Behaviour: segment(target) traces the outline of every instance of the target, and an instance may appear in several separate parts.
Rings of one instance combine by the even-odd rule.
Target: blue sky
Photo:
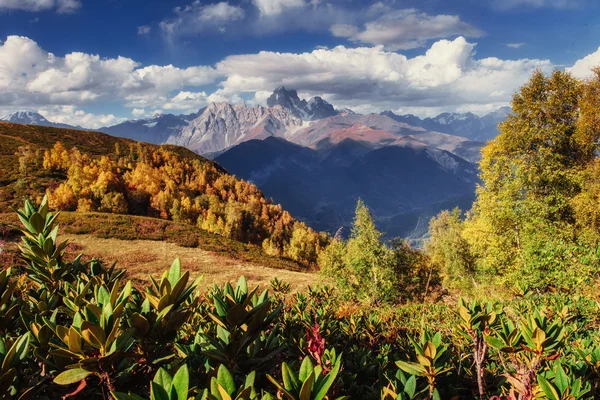
[[[0,114],[25,109],[37,110],[53,120],[96,128],[126,119],[147,117],[156,112],[188,113],[196,110],[212,101],[245,101],[249,104],[262,104],[272,89],[281,84],[298,90],[302,96],[321,95],[338,107],[349,107],[363,113],[390,109],[430,116],[443,111],[473,111],[481,114],[505,104],[534,69],[572,68],[573,73],[584,78],[592,65],[600,64],[600,0],[439,0],[370,2],[311,0],[184,1],[150,0],[0,0]]]

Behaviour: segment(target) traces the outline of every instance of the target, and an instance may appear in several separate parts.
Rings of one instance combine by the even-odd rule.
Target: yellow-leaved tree
[[[457,226],[457,220],[448,225],[455,237],[439,231],[440,219],[432,225],[432,234],[444,239],[431,249],[437,260],[445,253],[453,257],[441,258],[442,269],[452,272],[451,262],[456,268],[457,252],[439,247],[466,243],[469,260],[474,282],[501,282],[508,286],[519,283],[533,288],[554,287],[567,289],[576,287],[596,274],[598,266],[598,202],[600,191],[598,165],[600,130],[600,69],[596,69],[591,77],[583,82],[567,72],[557,71],[548,76],[539,71],[513,96],[512,113],[507,120],[499,125],[500,135],[484,147],[480,164],[480,176],[482,183],[477,190],[477,198],[463,226]],[[445,281],[460,286],[464,277],[447,276]]]

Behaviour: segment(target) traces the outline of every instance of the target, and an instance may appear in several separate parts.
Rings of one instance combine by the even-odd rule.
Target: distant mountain
[[[390,111],[385,111],[379,114],[392,118],[397,121],[428,130],[440,132],[464,137],[472,141],[485,142],[497,136],[498,132],[497,127],[498,123],[503,121],[507,118],[511,111],[511,107],[503,107],[482,117],[480,117],[470,112],[461,114],[453,113],[444,113],[432,118],[428,118],[422,119],[416,116],[410,114],[406,115],[398,115]]]
[[[18,124],[22,124],[52,127],[70,129],[85,129],[79,126],[73,126],[65,124],[52,122],[48,120],[43,116],[37,112],[27,111],[19,111],[0,118],[0,121],[4,121]]]
[[[151,118],[129,121],[124,122],[110,127],[104,127],[97,130],[111,135],[154,144],[161,144],[165,143],[169,136],[181,131],[184,127],[188,125],[190,121],[198,116],[194,114],[188,116],[184,115],[178,116],[171,114],[160,114]]]
[[[295,215],[317,229],[335,232],[339,227],[351,225],[357,198],[362,198],[373,211],[378,220],[387,231],[387,236],[421,237],[426,229],[420,220],[434,215],[441,210],[459,205],[469,205],[474,197],[475,185],[478,181],[476,166],[447,151],[429,147],[409,137],[405,142],[374,149],[369,143],[348,138],[324,147],[313,149],[291,143],[281,138],[270,137],[263,140],[252,140],[239,144],[217,157],[215,161],[232,173],[254,183],[264,191],[265,195],[274,199]]]
[[[287,90],[285,87],[281,86],[277,88],[267,100],[267,107],[274,107],[278,105],[292,113],[293,115],[306,121],[312,121],[333,116],[338,114],[334,107],[320,97],[314,97],[307,102],[307,101],[298,97],[297,91],[293,90]]]
[[[374,149],[396,144],[402,145],[408,140],[420,142],[422,146],[438,148],[452,152],[470,161],[478,161],[480,149],[483,143],[471,142],[466,138],[448,134],[430,131],[401,122],[385,115],[373,114],[363,115],[345,112],[311,121],[304,120],[296,115],[289,107],[289,101],[297,98],[286,91],[285,106],[277,104],[270,107],[256,106],[249,106],[245,104],[212,103],[196,118],[184,125],[181,121],[166,138],[153,136],[143,127],[133,127],[135,132],[143,132],[146,141],[157,143],[161,140],[165,143],[183,146],[208,157],[217,156],[232,147],[249,140],[276,137],[307,147],[322,149],[347,139],[351,139],[365,144]],[[136,122],[148,126],[147,120]],[[158,129],[155,123],[151,123],[152,129]],[[126,136],[138,140],[144,140],[139,137]],[[110,128],[106,133],[115,133]],[[281,93],[279,99],[283,98]]]
[[[304,121],[293,114],[288,110],[279,105],[267,108],[262,106],[248,106],[244,104],[233,105],[225,102],[210,104],[203,113],[180,130],[175,131],[166,139],[166,143],[184,146],[200,154],[207,154],[220,152],[245,141],[255,139],[263,139],[271,136],[282,137],[302,127]]]
[[[347,139],[358,141],[368,145],[374,149],[392,145],[402,145],[409,141],[415,143],[419,142],[422,147],[433,147],[448,151],[473,162],[477,162],[480,157],[481,142],[473,142],[463,137],[428,130],[399,121],[386,115],[376,114],[363,115],[342,113],[338,115],[316,121],[302,128],[286,134],[285,138],[295,143],[314,148],[320,149]]]
[[[188,122],[189,122],[197,118],[204,113],[204,112],[207,108],[208,107],[203,107],[196,113],[187,114],[183,115],[179,115],[179,117]]]

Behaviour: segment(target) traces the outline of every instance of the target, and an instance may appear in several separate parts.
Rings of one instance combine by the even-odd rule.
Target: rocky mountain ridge
[[[200,154],[208,154],[220,152],[248,140],[257,139],[264,139],[271,136],[278,137],[285,137],[303,126],[304,121],[288,110],[279,105],[271,107],[255,106],[248,106],[242,103],[233,105],[226,102],[210,104],[201,115],[192,121],[180,131],[171,135],[166,139],[166,143],[184,146]]]
[[[333,116],[339,114],[339,111],[335,110],[333,106],[318,96],[312,98],[308,101],[299,98],[296,90],[289,90],[282,86],[276,88],[272,94],[267,100],[267,107],[274,107],[278,105],[292,113],[293,115],[306,121],[312,121]]]
[[[470,140],[484,142],[493,139],[498,133],[497,125],[508,117],[511,111],[511,107],[502,107],[481,117],[471,112],[465,113],[443,113],[435,117],[422,119],[412,114],[404,115],[398,115],[391,111],[385,111],[380,114],[391,118],[399,122],[403,122],[416,127],[420,127],[427,130],[440,132],[464,137]]]

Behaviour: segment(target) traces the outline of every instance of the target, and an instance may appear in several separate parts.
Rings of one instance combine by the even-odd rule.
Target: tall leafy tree
[[[468,290],[472,287],[473,277],[474,258],[470,248],[469,244],[463,236],[464,225],[461,219],[461,211],[457,208],[451,211],[443,211],[437,216],[430,221],[429,230],[429,235],[430,239],[427,245],[426,249],[432,264],[441,274],[442,282],[445,287],[452,289]]]
[[[478,270],[485,274],[502,277],[508,283],[523,282],[533,286],[553,285],[563,274],[565,267],[580,263],[585,275],[593,266],[590,258],[584,255],[593,251],[594,243],[581,235],[576,225],[589,222],[579,220],[575,200],[586,190],[584,181],[597,157],[600,120],[599,95],[600,72],[596,70],[594,77],[584,83],[566,72],[556,71],[548,77],[538,70],[513,98],[512,105],[513,112],[504,123],[500,123],[500,135],[483,149],[480,170],[483,184],[477,189],[477,199],[466,225],[464,233],[475,254],[479,255]]]
[[[352,299],[368,302],[372,304],[396,300],[399,294],[397,289],[398,281],[396,276],[394,252],[387,245],[381,241],[382,233],[378,231],[368,208],[360,199],[357,204],[355,216],[350,237],[347,242],[337,239],[323,252],[320,258],[320,264],[324,272],[334,277],[343,294]]]

